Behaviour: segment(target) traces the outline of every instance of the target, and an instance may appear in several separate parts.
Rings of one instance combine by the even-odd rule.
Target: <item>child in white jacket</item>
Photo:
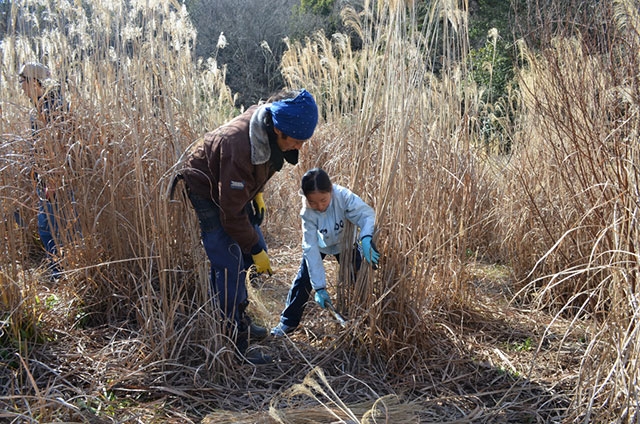
[[[349,221],[360,228],[359,238],[362,251],[357,250],[355,256],[356,269],[360,267],[362,255],[370,264],[378,264],[379,254],[372,245],[372,238],[375,222],[375,211],[359,197],[348,189],[336,184],[332,184],[328,174],[320,168],[314,168],[304,174],[301,184],[301,191],[305,199],[300,215],[302,220],[303,240],[302,239],[303,257],[297,274],[289,291],[285,308],[282,313],[279,324],[270,331],[274,337],[281,337],[293,331],[299,324],[311,291],[315,289],[315,300],[324,309],[331,301],[326,289],[326,275],[322,261],[326,255],[334,255],[339,263],[342,238],[345,234],[345,222]]]

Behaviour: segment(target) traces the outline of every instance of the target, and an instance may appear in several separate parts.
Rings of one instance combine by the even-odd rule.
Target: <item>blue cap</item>
[[[288,136],[300,140],[306,140],[312,137],[318,121],[318,109],[314,99],[310,93],[303,89],[293,98],[277,101],[271,104],[268,108],[271,112],[274,126]]]

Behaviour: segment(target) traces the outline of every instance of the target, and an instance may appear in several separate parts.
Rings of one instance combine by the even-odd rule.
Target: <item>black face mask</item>
[[[286,152],[283,152],[284,159],[289,163],[295,166],[298,162],[299,156],[299,151],[294,149]]]

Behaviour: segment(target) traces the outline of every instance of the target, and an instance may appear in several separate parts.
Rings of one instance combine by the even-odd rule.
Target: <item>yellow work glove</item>
[[[252,254],[252,258],[254,263],[256,267],[256,272],[263,273],[267,272],[270,276],[272,274],[272,270],[270,264],[269,258],[265,250],[261,250],[256,254]]]
[[[261,225],[265,215],[266,210],[266,206],[263,197],[263,192],[258,192],[252,201],[252,205],[254,210],[254,220],[256,225]]]

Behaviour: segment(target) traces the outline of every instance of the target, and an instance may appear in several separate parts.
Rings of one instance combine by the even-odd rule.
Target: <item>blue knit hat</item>
[[[294,98],[277,101],[271,104],[268,108],[271,112],[274,126],[288,136],[300,140],[308,140],[313,134],[318,121],[318,109],[314,99],[310,93],[303,88]]]

